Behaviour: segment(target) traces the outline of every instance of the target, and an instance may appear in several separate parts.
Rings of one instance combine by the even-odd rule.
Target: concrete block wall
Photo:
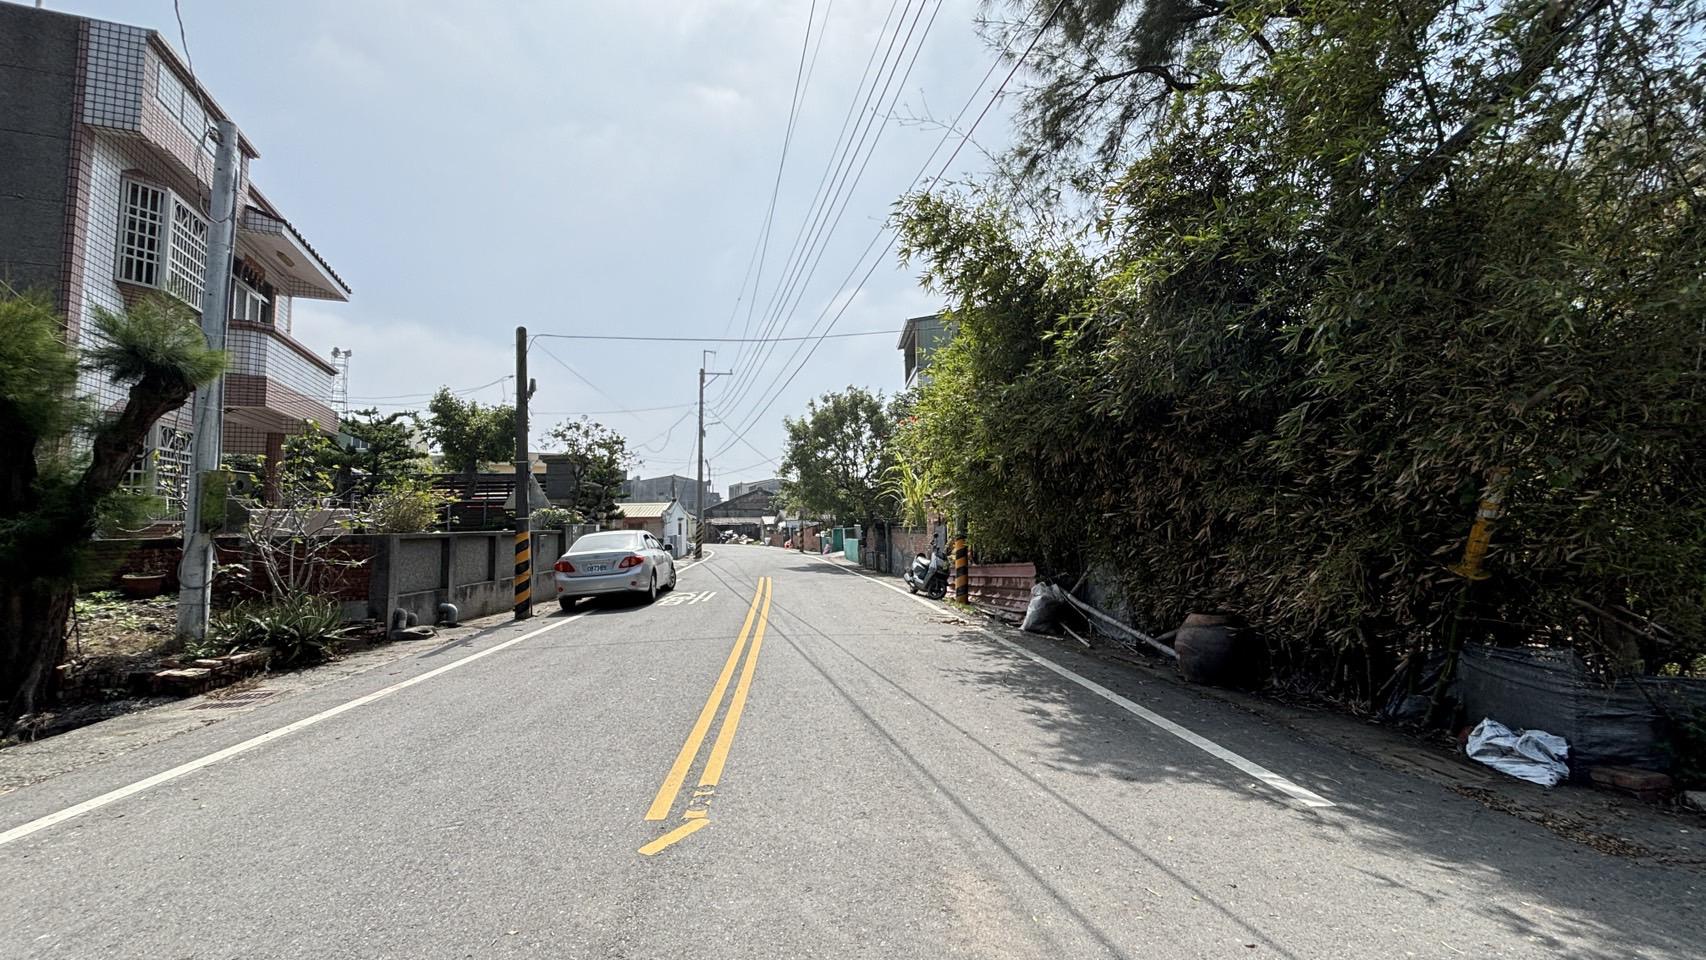
[[[373,546],[368,595],[362,600],[345,599],[345,614],[351,618],[386,619],[396,608],[412,613],[421,624],[437,622],[439,603],[455,603],[462,619],[475,619],[513,610],[513,533],[509,531],[470,531],[361,537],[351,539],[371,542]],[[555,529],[533,532],[533,591],[536,607],[554,597],[551,566],[563,551],[564,533]]]
[[[420,623],[436,623],[440,602],[455,603],[463,620],[510,612],[513,608],[513,533],[507,530],[393,535],[350,535],[341,538],[328,554],[344,562],[327,573],[328,585],[322,594],[340,600],[346,619],[386,619],[391,611],[400,608],[414,614]],[[82,585],[85,590],[115,589],[124,573],[167,572],[166,591],[177,590],[176,573],[182,550],[180,538],[164,538],[95,541],[91,546]],[[558,529],[533,532],[533,588],[536,605],[548,604],[555,596],[551,567],[564,550],[565,532]],[[220,563],[252,563],[240,538],[221,538],[216,545]],[[218,599],[237,599],[245,591],[233,584],[220,587]]]

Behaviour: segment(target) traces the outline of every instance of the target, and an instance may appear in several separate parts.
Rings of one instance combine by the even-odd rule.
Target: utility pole
[[[534,387],[527,374],[527,331],[523,325],[516,328],[516,368],[517,394],[515,408],[515,474],[514,603],[514,620],[525,620],[532,616],[531,587],[532,583],[530,514],[532,483],[531,459],[529,449],[528,406]]]
[[[200,640],[208,630],[215,557],[214,545],[205,514],[215,509],[223,513],[224,503],[209,503],[216,495],[223,501],[224,483],[209,483],[219,469],[222,446],[224,381],[222,374],[195,392],[193,403],[193,450],[183,526],[183,549],[178,575],[181,592],[175,618],[179,637]],[[216,122],[217,144],[211,197],[207,256],[200,307],[200,325],[209,348],[223,354],[229,313],[239,144],[237,126],[227,119]]]
[[[967,537],[967,518],[965,509],[962,505],[956,518],[952,557],[954,593],[956,600],[961,603],[969,603],[969,557]]]
[[[697,456],[698,465],[696,495],[697,509],[694,554],[696,560],[703,560],[703,545],[705,533],[705,468],[704,445],[705,438],[704,401],[705,386],[708,379],[730,374],[726,372],[712,372],[708,374],[705,368],[709,356],[714,355],[716,351],[704,350],[702,354],[702,364],[699,370]]]

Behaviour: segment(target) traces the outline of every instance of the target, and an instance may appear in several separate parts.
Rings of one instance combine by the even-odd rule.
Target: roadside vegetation
[[[120,490],[130,466],[140,454],[149,429],[162,416],[184,404],[197,385],[211,380],[223,367],[224,356],[208,349],[191,313],[166,297],[148,297],[124,312],[97,311],[98,346],[80,355],[62,341],[64,322],[45,297],[6,290],[0,294],[0,475],[0,729],[48,702],[53,695],[57,666],[63,661],[79,570],[88,558],[88,544],[102,525],[126,525],[145,513],[148,505]],[[121,410],[99,410],[78,391],[81,367],[127,388]]]
[[[937,355],[891,447],[908,513],[933,496],[965,508],[981,557],[1035,559],[1046,572],[1103,570],[1143,626],[1164,631],[1193,611],[1233,610],[1261,628],[1282,678],[1333,695],[1366,702],[1429,652],[1467,640],[1569,646],[1606,672],[1688,673],[1706,648],[1706,262],[1705,18],[1698,2],[1522,2],[1121,0],[1065,6],[1031,61],[1042,73],[1022,99],[1019,143],[989,180],[907,197],[899,211],[903,251],[945,300],[957,337]],[[1454,574],[1482,497],[1504,497],[1482,582]],[[1055,3],[1016,2],[1012,38],[1025,39]]]

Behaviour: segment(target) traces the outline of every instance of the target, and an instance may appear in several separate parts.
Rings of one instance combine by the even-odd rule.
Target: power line
[[[602,396],[617,403],[621,401],[607,393],[601,388],[568,364],[542,344],[538,344],[539,348],[568,372]],[[518,389],[525,389],[525,385],[518,385]]]
[[[1065,5],[1065,0],[1058,0],[1022,53],[1015,59],[1012,67],[973,122],[965,131],[960,140],[936,174],[926,192],[941,180],[977,127],[986,116]],[[823,340],[845,312],[853,298],[848,296],[824,330],[824,336],[817,340],[801,362],[781,385],[777,387],[763,407],[746,420],[738,434],[741,439],[774,403],[805,367]],[[917,185],[941,148],[945,145],[967,110],[976,99],[977,94],[1001,60],[997,59],[968,99],[945,132],[943,137],[919,171],[908,191]],[[892,233],[883,250],[871,264],[858,285],[862,288],[894,245],[896,237]],[[878,231],[866,249],[867,253],[887,229],[887,223]],[[785,365],[784,369],[800,351],[798,346]],[[719,456],[729,448],[729,443],[712,456]],[[857,270],[859,261],[855,261],[854,269],[849,272],[849,279]],[[829,309],[828,304],[819,316],[819,320]],[[815,320],[812,329],[816,327]]]
[[[696,403],[685,404],[687,410],[664,431],[641,443],[634,445],[637,450],[641,449],[661,453],[667,448],[674,431],[678,426],[691,416]],[[662,443],[653,448],[652,443],[662,436]]]
[[[816,207],[832,169],[838,167],[840,154],[847,140],[849,125],[856,113],[860,94],[871,75],[872,67],[877,61],[877,51],[882,48],[882,39],[887,34],[889,25],[901,0],[891,0],[891,4],[874,42],[853,95],[850,99],[847,112],[830,153],[830,158],[814,191],[807,213],[808,220]],[[798,247],[801,233],[797,233],[784,268],[785,275]],[[751,330],[752,318],[749,305],[749,314],[741,336],[746,336]],[[758,283],[754,283],[752,294],[754,304],[759,294]],[[735,359],[737,370],[745,351]],[[768,303],[765,309],[766,316],[771,311]],[[888,55],[885,51],[883,61],[886,65]],[[898,36],[898,26],[894,35]],[[892,38],[889,45],[892,51]]]
[[[878,118],[890,114],[901,95],[943,4],[938,0],[911,55],[887,108],[883,109],[882,102],[895,78],[895,71],[891,70],[889,76],[877,98],[877,108],[866,125],[855,153],[874,129],[875,133],[857,171],[848,181],[843,173],[842,182],[821,212],[817,230],[815,256],[810,239],[789,288],[781,291],[773,324],[785,327],[788,318],[807,292],[831,240],[841,221],[887,127],[886,123],[879,123]],[[747,382],[730,404],[737,404],[749,393],[760,371],[774,353],[774,343],[759,348]],[[908,42],[923,11],[922,5],[908,32]],[[825,231],[823,221],[828,219],[833,208],[834,217]],[[805,257],[812,258],[809,267],[805,265]],[[905,55],[905,41],[900,54]]]
[[[764,462],[767,462],[775,464],[779,462],[778,458],[766,456],[763,450],[759,449],[749,441],[741,434],[736,434],[734,438],[758,455],[765,458]],[[735,433],[728,424],[719,419],[716,424],[727,430],[732,434]]]
[[[425,393],[417,393],[393,395],[352,396],[346,399],[353,400],[384,400],[422,398],[429,398],[436,395],[437,391]],[[496,379],[474,387],[464,388],[449,391],[453,394],[458,395],[475,392],[514,378],[512,373]]]
[[[767,463],[774,464],[777,462],[774,458],[769,458],[760,462],[739,467],[725,468],[723,472],[725,476],[736,474],[763,466]]]
[[[531,335],[535,339],[615,339],[619,341],[637,341],[641,343],[786,343],[800,339],[813,339],[808,336],[776,336],[772,338],[757,338],[753,336],[620,336],[616,334],[574,333],[540,333]],[[851,336],[895,336],[891,328],[884,331],[854,331],[850,333],[828,334],[833,338],[847,338]]]
[[[864,170],[864,164],[850,183],[848,175],[870,135],[873,123],[915,32],[928,0],[920,3],[902,40],[900,28],[912,7],[912,0],[906,0],[868,90],[863,78],[855,92],[837,142],[790,249],[789,260],[764,309],[761,335],[769,336],[783,320],[790,295],[801,278],[807,261],[820,241],[826,246],[833,232],[825,233],[822,227],[846,188],[850,196]],[[737,376],[717,396],[734,398],[727,403],[739,403],[774,348],[757,347],[749,356],[743,348],[736,363]],[[876,148],[875,141],[864,157],[865,165]],[[859,118],[849,131],[848,124],[857,113]]]
[[[768,250],[768,243],[774,223],[776,207],[788,155],[803,100],[802,86],[806,65],[817,1],[812,0],[806,22],[784,138],[764,225],[760,233],[753,286],[754,297],[749,302],[747,319],[743,329],[743,336],[750,327],[753,306],[756,302]],[[830,9],[826,8],[824,27],[819,32],[819,47],[826,31]],[[812,57],[812,65],[815,71],[816,53]],[[732,324],[732,314],[726,328]]]
[[[675,410],[695,407],[695,403],[687,403],[650,407],[601,410],[548,411],[542,410],[532,412],[545,416],[585,416],[627,414],[635,414]]]

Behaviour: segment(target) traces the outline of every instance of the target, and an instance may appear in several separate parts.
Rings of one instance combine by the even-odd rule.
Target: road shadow
[[[1238,803],[1280,809],[1306,823],[1316,839],[1344,849],[1337,873],[1349,862],[1358,888],[1380,892],[1369,900],[1390,910],[1470,911],[1551,954],[1594,960],[1657,956],[1697,957],[1706,939],[1706,911],[1699,910],[1704,873],[1697,868],[1620,859],[1561,838],[1543,827],[1486,808],[1449,790],[1176,684],[1096,659],[1034,637],[1016,636],[1012,641],[1253,760],[1334,801],[1330,810],[1303,809],[1272,790],[1254,787],[1252,777],[1205,755],[1166,763],[1180,754],[1181,741],[982,634],[946,608],[922,624],[898,619],[925,611],[892,614],[897,629],[877,636],[907,635],[906,664],[893,663],[893,647],[848,642],[861,634],[829,635],[792,603],[778,601],[772,625],[870,725],[916,766],[922,764],[825,669],[825,656],[848,662],[939,722],[945,731],[1019,776],[1107,839],[1191,887],[1145,851],[1128,824],[1105,822],[924,698],[904,676],[924,668],[976,692],[1013,700],[1048,740],[1043,765],[1069,775],[1150,785],[1207,784],[1222,788]],[[860,575],[832,564],[812,563],[791,570],[852,578]],[[957,788],[922,770],[931,783],[963,809]],[[1455,886],[1466,879],[1499,894],[1478,899]],[[1230,919],[1258,935],[1260,922],[1216,906]],[[873,604],[867,613],[872,622],[887,615]],[[1394,862],[1413,877],[1395,876]]]

